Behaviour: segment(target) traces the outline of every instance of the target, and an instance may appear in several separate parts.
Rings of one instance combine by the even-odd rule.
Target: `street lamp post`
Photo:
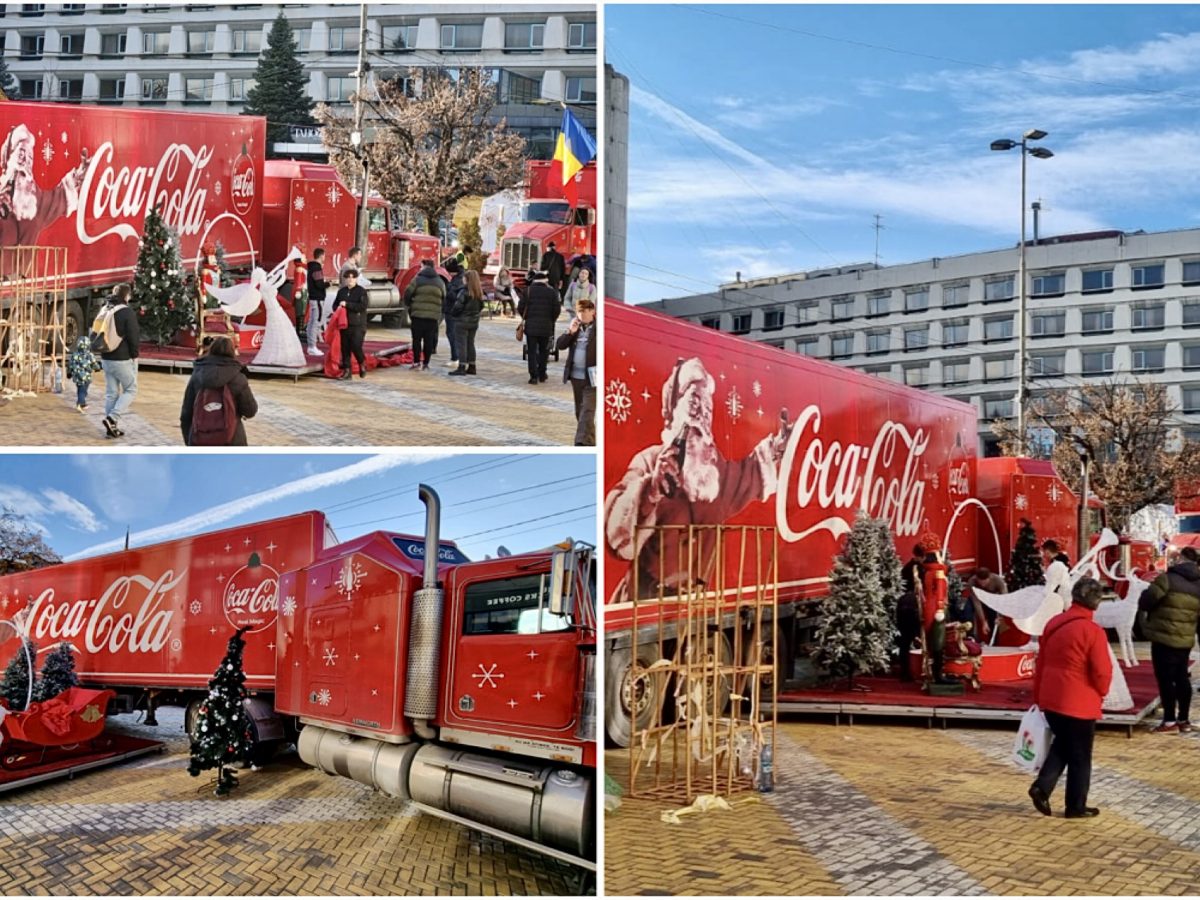
[[[1021,212],[1018,281],[1018,385],[1016,401],[1017,411],[1018,451],[1024,455],[1026,439],[1025,417],[1026,407],[1026,311],[1027,301],[1026,278],[1026,191],[1027,177],[1026,156],[1031,155],[1040,159],[1052,158],[1053,154],[1049,149],[1039,146],[1030,146],[1029,141],[1041,141],[1048,133],[1037,128],[1025,132],[1021,140],[999,139],[992,142],[990,148],[994,151],[1006,151],[1020,147],[1021,153],[1021,187],[1020,208]]]

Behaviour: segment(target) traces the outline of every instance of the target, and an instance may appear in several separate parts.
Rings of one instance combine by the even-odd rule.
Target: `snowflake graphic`
[[[280,608],[283,615],[286,616],[292,616],[294,613],[297,605],[294,596],[290,595],[283,600]]]
[[[336,666],[337,659],[339,658],[335,648],[330,647],[325,650],[323,654],[323,658],[326,666]]]
[[[480,672],[472,674],[471,677],[479,681],[478,687],[490,686],[494,688],[498,687],[498,679],[503,679],[506,675],[497,672],[498,664],[491,664],[490,668],[485,669],[482,663],[478,664]]]
[[[202,604],[197,600],[193,600],[189,607],[190,612],[194,615],[199,615],[202,610]]]
[[[623,381],[613,380],[610,384],[605,403],[611,419],[616,422],[623,423],[627,421],[632,405],[629,389]]]
[[[60,135],[60,139],[61,143],[66,144],[68,140],[68,135],[66,131],[62,131]]]
[[[299,212],[305,208],[305,202],[303,196],[298,196],[293,203],[294,209]]]
[[[48,138],[47,138],[44,142],[42,150],[42,155],[45,163],[49,164],[53,159],[55,154],[55,150]]]
[[[726,408],[732,420],[737,423],[745,409],[736,387],[730,388],[730,392],[726,400]]]
[[[345,594],[348,600],[366,576],[366,572],[362,565],[351,559],[347,559],[335,583],[339,593]]]
[[[219,198],[222,194],[223,189],[223,185],[221,180],[217,180],[214,185],[214,191]]]
[[[329,189],[326,193],[326,198],[331,206],[337,206],[342,196],[339,188],[335,185],[331,185]]]
[[[1014,499],[1014,504],[1017,510],[1025,511],[1028,507],[1028,497],[1024,494],[1018,494]]]
[[[756,379],[752,384],[752,392],[755,397],[761,397],[762,393],[762,387],[761,383]]]
[[[318,236],[318,242],[322,245],[328,244],[328,237],[326,233],[323,233]]]
[[[331,692],[327,689],[321,689],[316,696],[316,703],[323,706],[327,706],[330,705],[332,698]]]
[[[1058,483],[1056,482],[1051,484],[1047,491],[1047,494],[1052,503],[1057,504],[1062,497],[1065,496],[1059,487]]]
[[[936,490],[940,488],[940,477],[936,472],[931,476],[930,480],[933,487]]]

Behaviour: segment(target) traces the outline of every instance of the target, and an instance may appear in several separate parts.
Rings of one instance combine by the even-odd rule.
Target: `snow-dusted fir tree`
[[[194,323],[194,301],[188,300],[183,278],[183,265],[180,259],[178,237],[166,224],[156,206],[147,215],[134,276],[132,304],[138,313],[140,330],[143,338],[161,345],[171,343],[179,332]]]
[[[879,562],[878,566],[881,594],[889,615],[894,623],[896,604],[905,591],[902,575],[902,561],[897,553],[891,531],[891,527],[887,520],[881,518],[870,520],[875,533],[879,554]]]
[[[9,710],[14,712],[25,710],[30,697],[30,681],[36,677],[29,661],[36,663],[37,649],[33,641],[25,638],[22,646],[18,646],[15,654],[9,662],[0,683],[0,696],[5,702]],[[36,700],[36,682],[34,688],[34,700]]]
[[[821,620],[814,637],[816,664],[834,676],[845,676],[852,687],[854,675],[884,670],[888,667],[893,640],[893,627],[880,578],[880,531],[867,514],[860,509],[840,555],[836,558],[830,577],[830,595],[822,607]]]
[[[1033,585],[1044,584],[1044,576],[1035,528],[1028,520],[1022,519],[1016,543],[1011,556],[1007,581],[1009,592]]]
[[[52,698],[79,684],[71,645],[64,642],[55,647],[47,656],[42,667],[40,679],[35,686],[33,700],[38,702]]]

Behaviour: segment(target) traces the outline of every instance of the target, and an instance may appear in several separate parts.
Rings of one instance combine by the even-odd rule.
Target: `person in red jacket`
[[[1047,816],[1052,814],[1049,798],[1065,768],[1067,773],[1066,812],[1067,819],[1098,816],[1099,809],[1087,806],[1095,723],[1101,716],[1102,702],[1109,689],[1112,676],[1112,662],[1105,631],[1092,620],[1102,596],[1102,586],[1094,579],[1084,576],[1072,587],[1072,606],[1048,621],[1040,640],[1033,685],[1034,701],[1044,714],[1053,736],[1049,753],[1029,793],[1037,810]]]

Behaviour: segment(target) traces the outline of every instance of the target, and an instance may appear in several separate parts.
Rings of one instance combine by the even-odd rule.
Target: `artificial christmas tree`
[[[209,683],[209,695],[200,706],[191,735],[191,756],[188,773],[197,777],[202,770],[218,768],[217,784],[214,792],[218,797],[228,793],[239,783],[230,765],[248,759],[253,746],[251,727],[243,706],[245,696],[243,658],[245,628],[238,630],[229,640],[226,654]]]
[[[846,676],[852,689],[854,674],[880,671],[888,667],[893,640],[893,629],[881,583],[879,527],[860,509],[841,553],[836,559],[830,577],[830,594],[822,609],[821,620],[814,637],[816,663],[834,676]]]
[[[40,678],[35,687],[33,697],[34,701],[38,702],[52,698],[73,687],[78,686],[79,681],[75,668],[75,663],[71,646],[66,643],[61,643],[48,654],[42,668]]]
[[[1035,530],[1028,520],[1022,519],[1016,543],[1010,560],[1007,584],[1010,593],[1029,586],[1044,584],[1044,575]]]
[[[881,591],[888,612],[894,623],[896,604],[904,592],[904,584],[902,576],[902,562],[896,550],[890,526],[885,519],[871,519],[871,524],[874,529],[875,539],[879,554],[879,562],[878,567]]]
[[[166,225],[156,206],[146,217],[134,278],[132,304],[137,311],[140,330],[143,337],[160,345],[171,343],[181,331],[194,323],[194,303],[184,285],[182,264],[180,260],[178,237]]]
[[[30,683],[34,676],[31,661],[36,662],[37,649],[32,640],[24,639],[22,648],[18,648],[15,654],[8,664],[0,685],[0,699],[4,700],[9,710],[15,712],[25,710],[30,696]],[[36,685],[34,699],[36,699]]]

